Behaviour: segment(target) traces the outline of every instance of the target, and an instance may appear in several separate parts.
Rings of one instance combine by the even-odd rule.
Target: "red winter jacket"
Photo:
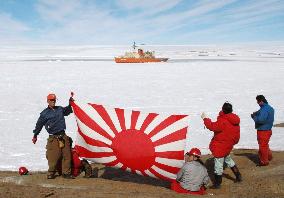
[[[221,158],[226,156],[230,153],[233,148],[234,145],[237,144],[240,138],[240,119],[237,115],[233,113],[225,114],[221,111],[218,116],[216,122],[212,122],[211,119],[207,118],[204,119],[204,123],[207,129],[208,129],[214,132],[214,136],[211,140],[209,147],[214,157],[219,158]]]

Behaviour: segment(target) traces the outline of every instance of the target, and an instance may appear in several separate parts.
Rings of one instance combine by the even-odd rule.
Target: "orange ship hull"
[[[118,63],[140,63],[155,62],[165,62],[169,59],[167,58],[123,58],[115,57],[115,62]]]

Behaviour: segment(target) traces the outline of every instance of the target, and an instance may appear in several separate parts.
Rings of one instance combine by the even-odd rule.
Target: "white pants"
[[[228,155],[222,158],[214,158],[214,173],[218,175],[222,175],[223,171],[223,167],[224,163],[225,162],[230,169],[231,167],[235,166],[235,162],[233,160],[230,155]]]

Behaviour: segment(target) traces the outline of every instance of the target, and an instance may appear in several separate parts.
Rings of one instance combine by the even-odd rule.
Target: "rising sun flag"
[[[148,113],[132,110],[117,108],[111,108],[101,105],[72,102],[72,105],[78,127],[78,133],[76,143],[76,149],[78,150],[80,157],[87,159],[94,162],[117,168],[141,175],[153,177],[171,181],[176,179],[176,175],[183,164],[187,130],[188,126],[188,115],[172,115],[166,114]]]

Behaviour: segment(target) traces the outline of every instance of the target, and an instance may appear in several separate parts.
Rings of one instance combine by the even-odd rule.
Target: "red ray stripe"
[[[155,162],[155,164],[154,165],[161,169],[174,174],[177,174],[180,169],[181,168],[174,167],[159,163],[160,162]]]
[[[119,163],[118,159],[117,159],[113,161],[108,163],[104,163],[104,165],[109,166],[114,166],[118,164]]]
[[[157,177],[168,181],[175,181],[175,179],[173,179],[166,177],[163,175],[162,175],[154,170],[155,169],[150,168],[149,171]]]
[[[130,129],[135,129],[138,118],[139,117],[140,111],[132,111],[131,120],[131,124]]]
[[[111,146],[101,141],[93,139],[94,138],[91,138],[84,134],[82,132],[79,127],[78,129],[78,133],[80,134],[87,144],[94,146],[103,147],[109,147]]]
[[[102,105],[92,104],[90,104],[99,114],[106,123],[114,133],[115,135],[119,133],[118,132],[110,117],[108,113]]]
[[[76,148],[80,157],[91,158],[98,158],[107,157],[114,156],[114,153],[112,152],[94,152],[90,151],[87,149],[83,147],[77,145]]]
[[[162,130],[179,120],[187,116],[188,115],[172,115],[170,116],[163,121],[157,126],[148,134],[150,138],[151,137],[155,135]]]
[[[156,157],[167,158],[172,159],[183,160],[184,158],[184,152],[183,150],[181,151],[170,151],[162,152],[158,152],[154,153],[156,154]]]
[[[110,140],[114,139],[103,129],[93,120],[78,106],[74,103],[72,105],[74,112],[78,119],[90,128],[99,134]]]
[[[162,138],[157,140],[154,143],[153,141],[154,145],[154,146],[158,146],[164,144],[165,144],[176,141],[181,140],[186,138],[187,131],[187,127],[186,127],[182,129],[181,129],[170,134]]]
[[[158,114],[154,113],[149,113],[147,117],[145,119],[141,127],[140,131],[142,132],[146,131],[145,130],[154,119],[157,115],[158,117]]]
[[[141,175],[148,176],[150,176],[146,174],[145,171],[139,171],[143,174]]]
[[[120,123],[121,128],[123,131],[126,130],[125,121],[124,113],[124,109],[115,108],[115,109],[118,119]]]

